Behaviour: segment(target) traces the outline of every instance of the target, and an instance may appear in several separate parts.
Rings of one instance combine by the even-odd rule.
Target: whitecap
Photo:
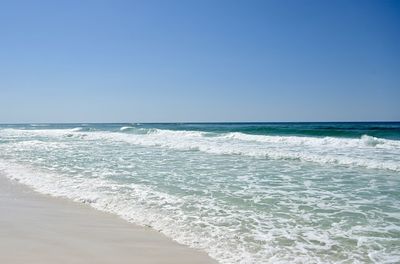
[[[133,129],[133,127],[129,126],[124,126],[120,128],[120,131],[123,131]]]

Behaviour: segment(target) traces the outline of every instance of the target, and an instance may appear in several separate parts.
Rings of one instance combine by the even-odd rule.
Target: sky
[[[234,121],[400,121],[400,1],[345,0],[341,1],[303,0],[224,1],[218,0],[152,1],[92,0],[38,1],[4,0],[0,2],[0,123],[77,122],[211,122]]]

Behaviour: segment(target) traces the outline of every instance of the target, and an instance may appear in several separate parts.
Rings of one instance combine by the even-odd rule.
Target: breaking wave
[[[135,127],[128,126],[124,126],[120,128],[120,131],[123,131],[132,129]]]
[[[352,166],[359,166],[372,169],[384,169],[396,171],[400,171],[400,141],[384,139],[364,135],[360,138],[311,137],[293,136],[274,136],[245,134],[240,132],[222,133],[221,134],[197,131],[183,131],[155,129],[136,129],[132,127],[122,127],[121,129],[124,133],[108,131],[81,131],[81,128],[65,129],[26,130],[8,129],[3,129],[1,133],[11,133],[17,135],[28,135],[33,134],[51,137],[69,137],[84,140],[95,140],[113,142],[123,142],[136,145],[159,147],[187,151],[198,151],[218,155],[239,155],[271,159],[295,160],[325,164]]]

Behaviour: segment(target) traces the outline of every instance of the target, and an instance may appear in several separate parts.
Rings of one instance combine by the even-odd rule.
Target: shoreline
[[[129,223],[115,215],[99,211],[86,205],[77,203],[64,198],[53,197],[36,192],[29,187],[0,175],[0,263],[39,263],[43,264],[58,263],[142,263],[177,264],[182,263],[209,264],[218,263],[205,253],[177,243],[155,230]]]

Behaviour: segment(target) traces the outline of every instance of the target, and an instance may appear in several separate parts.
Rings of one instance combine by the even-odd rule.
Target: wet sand
[[[0,263],[12,264],[17,263],[43,264],[64,263],[72,264],[79,263],[111,263],[115,264],[124,263],[134,263],[145,264],[150,263],[165,264],[169,263],[174,264],[184,263],[199,264],[205,264],[218,263],[203,252],[180,245],[154,230],[129,223],[113,215],[98,211],[88,206],[60,198],[56,198],[40,194],[19,183],[11,181],[0,175]]]

